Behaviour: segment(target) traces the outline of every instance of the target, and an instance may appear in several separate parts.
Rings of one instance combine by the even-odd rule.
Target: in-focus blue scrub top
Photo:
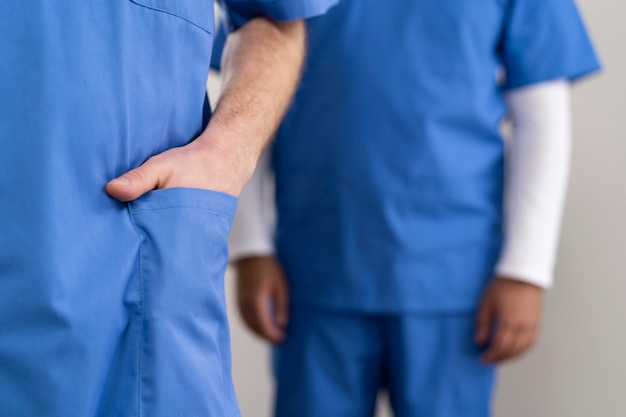
[[[0,416],[15,417],[213,416],[226,417],[239,415],[230,376],[229,337],[224,305],[223,274],[227,259],[226,240],[236,203],[235,197],[212,191],[193,189],[156,190],[127,205],[113,200],[103,190],[107,182],[159,152],[191,142],[206,126],[205,93],[214,32],[213,0],[1,0],[0,5],[0,309]],[[335,0],[224,0],[233,29],[260,15],[281,19],[305,18],[325,12]]]
[[[562,77],[573,80],[599,69],[599,63],[573,0],[407,0],[403,1],[345,0],[326,15],[308,20],[309,44],[308,61],[300,89],[275,141],[273,163],[276,175],[278,218],[276,248],[288,276],[293,304],[379,312],[471,310],[475,307],[497,261],[502,242],[503,142],[499,127],[507,111],[502,95],[509,90]]]

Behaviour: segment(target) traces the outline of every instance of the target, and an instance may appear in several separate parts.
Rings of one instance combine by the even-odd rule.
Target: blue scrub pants
[[[370,417],[374,416],[377,394],[383,388],[388,390],[395,417],[490,417],[490,406],[494,381],[494,367],[482,365],[479,359],[481,351],[473,342],[475,314],[471,313],[436,315],[415,314],[377,315],[311,308],[294,308],[291,314],[287,340],[274,348],[274,369],[277,385],[275,417]]]

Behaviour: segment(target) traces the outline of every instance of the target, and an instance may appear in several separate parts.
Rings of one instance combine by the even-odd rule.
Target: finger
[[[480,346],[486,345],[489,339],[490,334],[492,326],[493,316],[491,306],[487,302],[483,302],[480,307],[477,317],[476,322],[475,339],[475,343]]]
[[[520,345],[519,351],[516,355],[521,355],[526,353],[532,348],[535,343],[537,336],[537,331],[533,328],[529,328],[524,331],[522,339]]]
[[[288,289],[284,279],[281,279],[276,288],[275,295],[275,319],[277,324],[282,328],[286,328],[288,324],[289,308],[289,300]]]
[[[514,359],[522,354],[528,348],[529,332],[528,328],[519,327],[513,330],[512,337],[512,341],[510,350],[504,353],[498,360],[501,362],[510,360]]]
[[[257,308],[255,303],[253,303],[249,306],[241,307],[242,316],[249,329],[255,334],[263,339],[266,339],[273,342],[282,340],[281,339],[280,329],[274,330],[274,326],[271,325],[271,321],[263,317],[263,315],[272,316],[265,309],[262,311]]]
[[[501,361],[505,361],[513,359],[517,357],[522,354],[526,345],[528,339],[528,335],[526,329],[520,328],[513,332],[511,349],[508,353],[499,360]]]
[[[147,160],[142,166],[127,172],[121,176],[109,182],[106,186],[107,193],[112,197],[123,202],[135,200],[147,192],[158,188],[159,184],[163,182],[158,171],[151,160]]]
[[[499,361],[511,351],[514,339],[514,335],[512,330],[510,327],[499,324],[496,329],[495,335],[487,351],[483,355],[483,360],[488,363],[495,363]]]
[[[255,310],[259,328],[259,334],[263,337],[273,342],[281,342],[284,338],[284,330],[278,325],[274,319],[272,304],[273,301],[269,295],[262,295],[257,298],[256,303]]]

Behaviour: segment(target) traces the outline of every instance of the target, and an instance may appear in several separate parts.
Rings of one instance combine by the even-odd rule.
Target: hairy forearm
[[[280,122],[289,104],[298,81],[304,57],[304,49],[305,31],[303,22],[276,22],[263,18],[256,18],[230,35],[225,48],[222,66],[223,92],[214,114],[204,135],[220,143],[220,147],[235,157],[240,168],[249,171],[246,175],[251,175],[257,160]]]
[[[262,18],[252,20],[230,36],[226,46],[223,67],[224,85],[222,97],[208,126],[198,138],[185,146],[168,150],[151,158],[142,165],[107,183],[107,193],[122,201],[131,201],[154,189],[178,187],[187,187],[214,190],[238,196],[245,183],[251,176],[260,154],[282,118],[297,84],[304,55],[304,24],[300,22],[278,23]]]

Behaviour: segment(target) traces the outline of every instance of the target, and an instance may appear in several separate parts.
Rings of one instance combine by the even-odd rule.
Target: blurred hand
[[[229,149],[222,146],[224,141],[212,140],[205,135],[201,135],[198,139],[185,146],[171,149],[150,158],[142,165],[109,182],[106,187],[106,191],[113,197],[121,201],[133,201],[151,190],[178,187],[185,187],[212,190],[238,196],[245,183],[253,172],[256,159],[250,156],[243,157],[236,149]]]
[[[250,329],[259,336],[275,343],[282,341],[285,337],[285,329],[288,323],[289,303],[289,298],[287,282],[282,268],[278,260],[272,257],[254,257],[240,260],[236,264],[237,286],[237,299],[240,312],[245,322]]]
[[[478,345],[489,345],[482,358],[484,362],[493,364],[503,362],[518,357],[530,349],[536,342],[539,332],[544,290],[534,285],[510,279],[500,277],[493,280],[485,291],[478,311],[475,340]]]

